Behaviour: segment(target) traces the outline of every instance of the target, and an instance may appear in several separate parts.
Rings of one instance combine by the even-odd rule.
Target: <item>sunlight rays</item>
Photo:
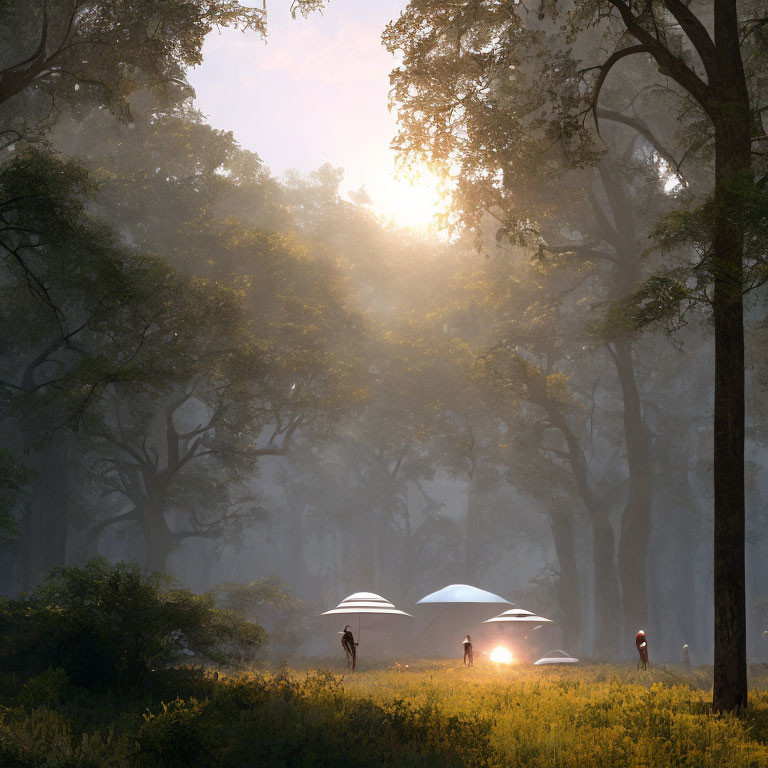
[[[417,165],[401,171],[397,174],[388,174],[370,187],[373,201],[372,209],[378,216],[399,226],[421,231],[430,231],[440,229],[440,218],[447,214],[450,204],[450,193],[446,185],[445,180],[425,165]]]

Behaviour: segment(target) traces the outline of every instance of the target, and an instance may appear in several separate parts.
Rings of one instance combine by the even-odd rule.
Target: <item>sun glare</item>
[[[513,659],[511,652],[504,647],[498,646],[490,653],[490,659],[495,662],[505,664],[511,664]]]
[[[392,175],[371,190],[374,211],[385,220],[393,221],[396,225],[422,231],[426,231],[437,228],[437,217],[447,212],[449,204],[449,193],[443,180],[427,167],[415,167],[405,172],[401,172],[398,178]]]

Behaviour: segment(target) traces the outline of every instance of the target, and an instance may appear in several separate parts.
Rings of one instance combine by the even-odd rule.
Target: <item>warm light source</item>
[[[386,220],[393,220],[397,225],[424,231],[435,225],[437,217],[447,212],[449,205],[449,194],[442,178],[425,166],[413,166],[405,170],[402,169],[397,177],[391,175],[377,183],[373,182],[366,185],[373,199],[373,209]]]
[[[503,647],[498,646],[491,652],[490,657],[491,660],[498,663],[508,664],[512,663],[512,655],[510,651]]]

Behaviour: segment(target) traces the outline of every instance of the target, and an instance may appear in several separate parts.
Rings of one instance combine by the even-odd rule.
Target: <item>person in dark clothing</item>
[[[648,646],[645,634],[643,630],[640,630],[636,636],[636,646],[640,658],[638,664],[638,668],[642,663],[643,670],[646,670],[649,664]]]
[[[471,639],[468,634],[462,642],[463,647],[464,651],[464,665],[469,667],[473,666],[473,649]]]
[[[354,670],[356,666],[356,649],[357,643],[355,643],[354,638],[349,625],[346,625],[341,635],[341,644],[345,651],[348,665],[350,667]]]

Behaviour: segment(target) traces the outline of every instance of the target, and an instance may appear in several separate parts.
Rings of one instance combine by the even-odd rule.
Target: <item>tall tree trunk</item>
[[[714,458],[714,577],[715,639],[713,704],[715,711],[726,711],[745,707],[748,701],[746,667],[744,428],[745,402],[744,379],[743,282],[743,232],[738,222],[738,189],[751,180],[751,121],[749,97],[740,49],[740,35],[736,7],[734,0],[714,0],[714,40],[716,49],[718,80],[713,83],[715,98],[709,110],[715,129],[715,174],[713,244],[714,289],[712,301],[715,333]]]
[[[738,76],[721,85],[721,116],[715,123],[716,170],[713,247],[714,257],[714,278],[713,307],[715,338],[714,453],[714,552],[715,642],[713,705],[716,711],[727,711],[747,706],[746,655],[744,439],[744,396],[743,267],[743,237],[734,208],[738,186],[745,182],[750,166],[749,108],[746,91],[738,88]],[[728,49],[738,42],[726,40],[722,46],[715,37],[719,49]],[[716,31],[725,25],[718,23],[718,8],[723,2],[715,4]],[[733,65],[733,61],[725,61],[722,66]]]
[[[619,585],[615,552],[615,534],[609,518],[608,510],[602,504],[588,511],[592,529],[594,593],[595,611],[595,632],[594,655],[599,658],[615,658],[619,653],[620,604]]]
[[[66,542],[69,524],[69,435],[57,434],[44,447],[31,453],[29,464],[33,473],[32,486],[27,520],[24,527],[26,538],[22,545],[23,559],[23,590],[28,591],[34,588],[51,568],[64,565],[66,558]]]
[[[619,579],[616,565],[615,538],[608,507],[594,492],[590,484],[586,457],[577,439],[556,403],[545,398],[541,403],[546,409],[552,425],[559,429],[567,443],[570,466],[577,489],[586,509],[592,529],[593,581],[595,631],[594,655],[601,658],[612,658],[617,657],[620,622],[620,609]]]
[[[144,567],[146,571],[165,572],[167,565],[167,560],[175,545],[173,534],[165,518],[165,506],[166,500],[164,494],[159,496],[152,494],[150,489],[150,497],[142,507],[138,509],[139,519],[145,542],[145,560]]]
[[[652,480],[648,434],[643,418],[633,363],[631,340],[625,335],[613,340],[613,347],[609,346],[618,376],[623,398],[623,416],[628,472],[628,496],[621,522],[618,560],[625,628],[624,639],[627,643],[638,630],[646,625],[648,613],[647,580],[647,560],[652,518]],[[602,214],[599,202],[592,195],[592,201],[595,217],[604,237],[613,247],[618,264],[613,271],[612,299],[619,301],[626,299],[634,289],[638,278],[641,251],[635,219],[635,213],[622,172],[604,160],[597,168],[612,216],[612,221]]]
[[[580,652],[581,638],[581,590],[575,550],[573,513],[552,503],[548,513],[559,569],[558,591],[562,617],[563,644],[565,648],[575,652]]]
[[[630,340],[623,338],[614,343],[614,360],[622,391],[624,404],[623,412],[628,471],[629,476],[627,501],[621,523],[619,549],[619,572],[621,581],[623,610],[625,622],[625,635],[633,635],[647,624],[648,606],[646,575],[648,546],[651,530],[652,486],[648,434],[642,415],[640,400],[635,378]]]
[[[166,528],[164,529],[160,526],[153,526],[153,530],[146,536],[145,543],[146,549],[144,570],[149,571],[165,572],[167,567],[167,561],[174,546],[173,538],[171,532]]]

